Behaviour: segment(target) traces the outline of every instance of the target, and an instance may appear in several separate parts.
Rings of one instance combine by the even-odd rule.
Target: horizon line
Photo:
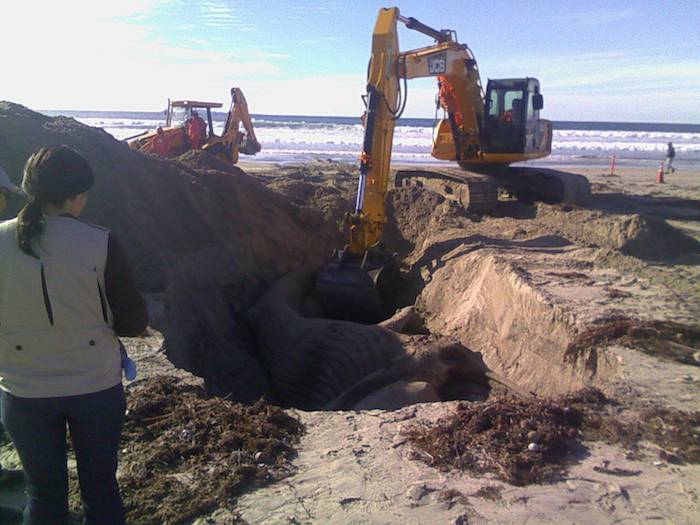
[[[598,124],[653,124],[683,126],[700,126],[700,123],[659,121],[638,121],[616,120],[586,120],[554,119],[545,119],[555,123]],[[83,109],[35,109],[35,111],[40,113],[46,111],[54,112],[95,113],[142,113],[163,114],[163,111],[143,110],[105,110]],[[309,117],[316,118],[341,118],[356,119],[360,122],[360,117],[355,115],[313,115],[291,114],[250,113],[251,117],[276,117],[305,118]],[[408,120],[412,119],[417,120],[435,120],[431,117],[402,117],[402,119]],[[212,113],[227,114],[227,111],[212,111]]]

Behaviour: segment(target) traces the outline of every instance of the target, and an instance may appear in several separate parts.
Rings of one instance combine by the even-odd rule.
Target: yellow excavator
[[[363,149],[360,158],[360,175],[354,213],[346,215],[349,243],[318,271],[314,297],[329,317],[375,322],[386,315],[391,289],[391,256],[381,245],[382,230],[387,221],[385,203],[390,180],[390,164],[394,128],[406,105],[408,93],[407,79],[423,77],[436,77],[439,103],[445,114],[436,129],[432,154],[435,158],[457,162],[460,168],[429,170],[401,170],[396,173],[394,183],[398,186],[410,183],[423,185],[459,202],[470,211],[486,211],[496,205],[500,188],[524,201],[555,203],[584,201],[590,194],[588,180],[579,175],[532,167],[512,167],[513,163],[545,157],[551,153],[552,122],[540,118],[543,100],[538,79],[532,78],[490,80],[484,93],[475,57],[468,46],[459,43],[454,30],[436,30],[410,17],[403,17],[396,7],[380,9],[373,34],[372,53],[368,71]],[[419,49],[400,52],[397,28],[399,22],[434,39],[436,43]]]
[[[221,108],[222,103],[187,100],[168,100],[165,126],[157,130],[151,131],[126,139],[131,149],[170,157],[180,155],[192,149],[201,149],[209,152],[227,162],[234,164],[238,163],[239,153],[254,155],[262,149],[256,137],[245,97],[240,88],[234,86],[231,90],[231,103],[222,135],[218,136],[214,132],[212,114],[212,109]],[[199,110],[206,113],[205,127],[201,145],[195,146],[190,142],[187,131],[187,123]],[[244,131],[240,129],[242,123]]]

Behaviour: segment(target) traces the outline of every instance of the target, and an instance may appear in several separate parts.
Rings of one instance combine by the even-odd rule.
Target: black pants
[[[125,414],[125,398],[123,388],[121,384],[107,390],[84,395],[50,398],[22,398],[2,393],[2,421],[19,454],[27,480],[28,503],[24,513],[24,525],[65,525],[68,520],[68,489],[66,423],[69,428],[76,457],[86,525],[124,525],[125,517],[116,479],[117,457],[120,436]]]
[[[2,437],[3,432],[4,434],[4,429],[2,423],[1,401],[2,391],[0,391],[0,440]],[[0,465],[0,473],[2,472],[3,468],[1,462]]]

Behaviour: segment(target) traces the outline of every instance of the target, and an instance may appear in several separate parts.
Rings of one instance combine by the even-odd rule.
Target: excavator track
[[[495,176],[501,186],[521,200],[528,202],[543,202],[549,204],[561,204],[584,205],[590,200],[591,194],[590,184],[587,178],[582,175],[544,168],[528,167],[509,167],[505,174]]]
[[[511,167],[491,174],[481,174],[459,169],[442,169],[430,170],[420,169],[398,170],[395,175],[395,187],[417,185],[438,193],[458,203],[467,210],[477,213],[489,213],[497,207],[499,187],[525,203],[543,202],[549,204],[585,205],[591,198],[591,189],[588,179],[582,175],[544,168],[526,167]]]
[[[438,193],[446,198],[457,202],[466,210],[478,213],[486,213],[494,210],[498,202],[498,184],[492,177],[457,169],[442,168],[433,170],[416,169],[404,170],[398,170],[395,175],[394,184],[397,188],[413,185],[417,185]]]

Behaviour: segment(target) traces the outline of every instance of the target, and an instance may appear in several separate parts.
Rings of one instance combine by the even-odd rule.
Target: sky
[[[34,109],[159,111],[166,107],[168,97],[218,101],[228,107],[230,86],[238,86],[244,91],[252,114],[360,116],[364,108],[362,100],[373,29],[379,8],[393,5],[371,0],[114,0],[11,0],[0,4],[0,43],[4,66],[0,81],[0,100],[10,100]],[[434,28],[456,30],[459,42],[468,44],[474,53],[485,85],[488,78],[536,77],[540,80],[545,106],[542,117],[557,120],[700,123],[700,0],[628,0],[624,2],[589,0],[528,1],[494,0],[405,0],[397,4],[404,16],[411,16]],[[435,79],[409,80],[406,117],[432,117],[434,113]],[[399,26],[401,51],[432,44],[431,38]]]

